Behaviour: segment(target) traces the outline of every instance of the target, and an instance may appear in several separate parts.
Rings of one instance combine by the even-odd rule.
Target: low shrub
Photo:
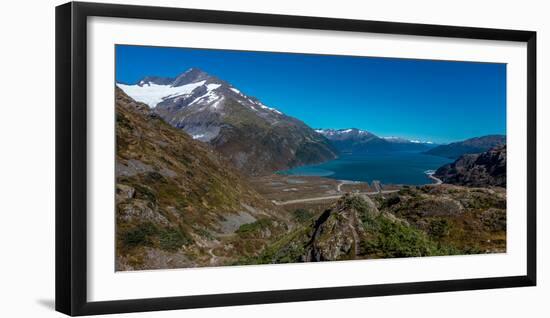
[[[119,235],[119,239],[124,247],[130,248],[138,246],[153,246],[153,236],[157,234],[158,230],[153,223],[148,222],[146,223],[141,223],[134,227],[121,231]]]
[[[313,214],[309,212],[309,211],[305,209],[300,208],[293,211],[293,216],[296,221],[300,223],[302,223],[310,220],[313,216]]]
[[[184,245],[191,243],[191,239],[180,229],[176,228],[164,228],[159,234],[159,241],[161,249],[172,251],[178,250],[180,248]]]

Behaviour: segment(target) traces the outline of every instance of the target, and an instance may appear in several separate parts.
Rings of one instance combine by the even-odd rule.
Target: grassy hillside
[[[146,105],[134,101],[121,91],[117,89],[116,104],[116,234],[117,270],[203,266],[221,263],[227,261],[217,256],[215,250],[222,246],[226,247],[225,256],[252,255],[238,246],[227,246],[224,242],[237,235],[240,226],[266,220],[270,233],[257,242],[258,248],[273,235],[286,230],[286,223],[273,206],[254,191],[236,171],[205,144],[195,141],[183,132],[172,127],[150,111]]]

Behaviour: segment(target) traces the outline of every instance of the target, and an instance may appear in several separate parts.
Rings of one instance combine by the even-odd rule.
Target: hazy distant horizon
[[[154,47],[116,45],[116,81],[133,84],[145,76],[175,77],[193,66],[230,83],[247,95],[254,96],[267,105],[273,107],[290,116],[300,119],[313,128],[347,129],[354,128],[366,130],[382,137],[394,136],[442,144],[485,135],[506,134],[506,64],[495,63],[462,62],[320,55]]]

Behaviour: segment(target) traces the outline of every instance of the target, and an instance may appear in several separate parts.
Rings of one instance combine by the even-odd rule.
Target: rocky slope
[[[229,83],[197,69],[193,68],[174,78],[146,77],[134,85],[116,84],[134,99],[148,103],[160,117],[173,126],[186,132],[195,139],[209,143],[236,167],[247,174],[259,175],[300,165],[322,162],[336,157],[336,152],[326,138],[316,132],[299,120],[286,115],[275,109],[265,105],[257,99],[246,95]]]
[[[347,129],[318,129],[315,131],[326,137],[337,150],[341,153],[353,153],[357,154],[370,153],[382,153],[400,151],[425,151],[433,147],[434,145],[430,143],[396,137],[380,137],[370,132],[364,130],[353,128]]]
[[[506,252],[506,199],[505,192],[485,189],[473,189],[449,185],[406,188],[394,194],[372,198],[360,195],[346,195],[322,214],[268,246],[259,256],[241,260],[239,264],[257,264],[383,258],[428,256],[463,254],[494,253]]]
[[[186,134],[170,126],[146,105],[135,101],[117,88],[116,95],[116,232],[117,270],[155,269],[215,265],[224,263],[236,258],[253,255],[274,235],[285,232],[287,228],[286,220],[272,205],[255,192],[231,165],[222,158],[206,144],[194,140]],[[243,227],[253,227],[261,223],[263,232],[246,241],[254,247],[226,244],[240,236],[239,230]]]
[[[451,143],[447,145],[441,145],[425,152],[427,154],[445,157],[453,159],[456,159],[465,154],[473,154],[485,152],[492,148],[506,144],[506,135],[489,135],[487,136],[477,137],[458,142]]]
[[[391,214],[398,218],[406,221],[408,225],[427,234],[429,238],[440,246],[455,254],[502,253],[506,251],[506,190],[502,188],[474,188],[444,184],[436,186],[427,186],[406,188],[377,202],[380,210]]]
[[[481,187],[493,186],[506,187],[506,145],[498,146],[480,154],[468,154],[462,156],[454,162],[446,165],[440,168],[436,171],[435,176],[441,179],[443,182],[448,183],[468,186]]]

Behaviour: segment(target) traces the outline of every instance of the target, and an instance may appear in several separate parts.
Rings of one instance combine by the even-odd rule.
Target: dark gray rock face
[[[476,187],[495,186],[506,187],[506,146],[502,145],[491,149],[488,151],[478,154],[467,154],[462,156],[454,162],[441,167],[436,171],[435,176],[439,178],[446,183]]]

